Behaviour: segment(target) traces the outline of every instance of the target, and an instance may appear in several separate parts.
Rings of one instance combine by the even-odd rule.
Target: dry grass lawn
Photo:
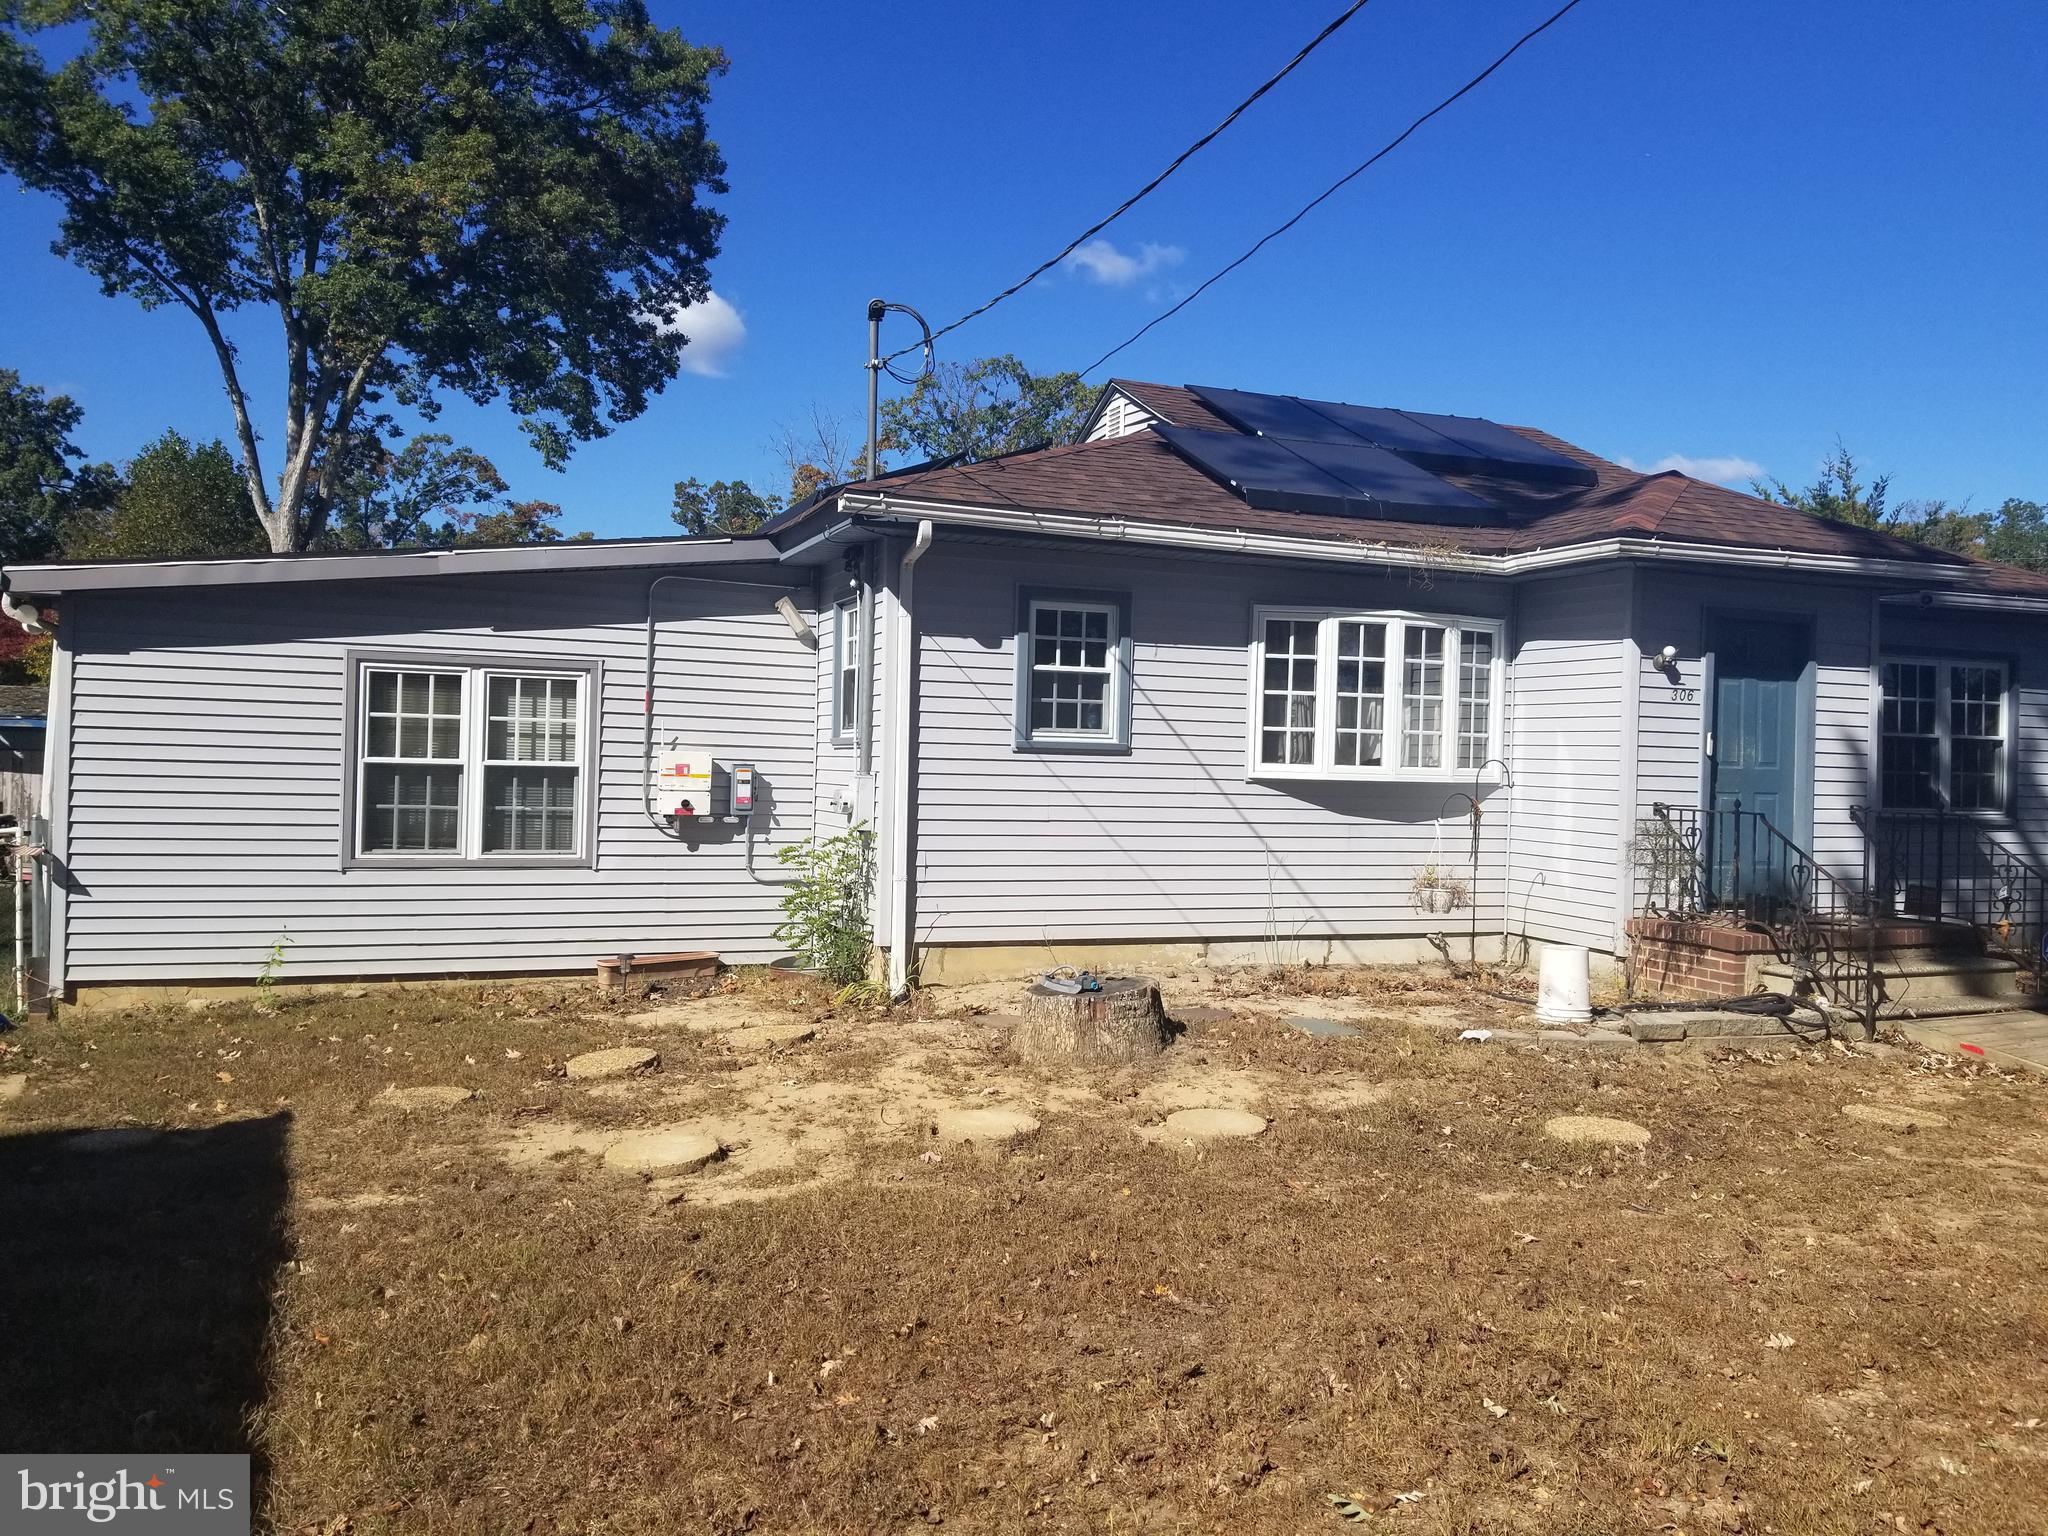
[[[1049,1531],[2003,1533],[2048,1530],[2048,1086],[1903,1051],[1600,1055],[1456,1044],[1447,1025],[1515,1022],[1515,1010],[1422,971],[1171,977],[1169,1004],[1196,1017],[1154,1072],[1097,1079],[1032,1074],[1001,1055],[1000,988],[932,993],[896,1014],[841,1014],[801,985],[740,977],[706,998],[607,1002],[570,987],[450,989],[68,1019],[0,1037],[0,1073],[27,1073],[28,1091],[0,1106],[0,1444],[31,1450],[253,1450],[262,1530],[329,1533]],[[618,1137],[667,1124],[712,1130],[731,1153],[700,1173],[650,1184],[601,1161]],[[946,1106],[1024,1108],[1042,1129],[1002,1149],[937,1141],[931,1119]],[[1250,1108],[1273,1123],[1255,1139],[1189,1146],[1159,1132],[1166,1112],[1197,1103]],[[600,1084],[562,1078],[569,1054],[623,1043],[659,1049],[658,1073]],[[1567,1113],[1631,1119],[1651,1132],[1645,1148],[1565,1145],[1542,1128]],[[408,1116],[377,1102],[387,1087],[473,1088],[472,1101]],[[1304,1011],[1359,1023],[1356,1039],[1308,1040],[1280,1022]],[[787,1046],[726,1039],[731,1028],[797,1021],[817,1033]],[[1869,1103],[1921,1111],[1904,1127],[1844,1115]],[[125,1126],[158,1133],[106,1146],[74,1134]]]

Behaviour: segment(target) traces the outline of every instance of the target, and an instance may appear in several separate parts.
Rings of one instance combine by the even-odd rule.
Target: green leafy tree
[[[110,465],[84,463],[81,451],[69,440],[82,418],[82,410],[66,395],[49,396],[41,387],[24,384],[16,371],[0,368],[0,563],[10,564],[47,558],[58,550],[66,523],[81,513],[109,505],[120,481]]]
[[[566,535],[559,525],[563,512],[558,504],[533,499],[521,502],[507,501],[487,511],[477,512],[443,527],[436,541],[455,547],[487,546],[590,541],[593,536],[587,531]]]
[[[268,546],[235,458],[220,441],[197,446],[172,430],[145,447],[128,465],[125,480],[110,510],[76,517],[65,533],[65,556],[78,559],[177,559],[263,552]]]
[[[537,543],[589,538],[590,534],[565,535],[559,524],[563,509],[551,502],[512,500],[507,483],[490,458],[441,434],[421,434],[396,451],[372,436],[350,444],[350,465],[320,548],[337,550]]]
[[[1824,460],[1821,472],[1813,484],[1795,491],[1782,480],[1752,481],[1752,493],[1826,520],[1869,529],[1887,529],[1891,521],[1886,507],[1890,476],[1879,476],[1866,487],[1859,478],[1860,471],[1851,453],[1838,442],[1833,452]]]
[[[890,444],[926,460],[964,454],[968,459],[983,459],[1049,442],[1069,440],[1092,409],[1103,387],[1086,385],[1075,372],[1034,375],[1013,355],[1005,354],[963,363],[941,363],[902,397],[884,403],[880,418]]]
[[[1988,558],[2032,570],[2048,570],[2048,509],[2039,502],[2009,497],[1992,516],[1992,525],[1984,541],[1982,552]]]
[[[703,112],[724,55],[651,23],[642,0],[7,0],[0,4],[0,167],[62,204],[58,251],[98,276],[105,292],[190,312],[224,381],[248,495],[274,550],[302,550],[320,541],[360,434],[387,426],[386,401],[430,417],[442,392],[509,402],[552,467],[613,422],[632,419],[675,374],[686,339],[673,317],[702,298],[724,220],[703,199],[725,191],[723,159],[707,135]],[[253,385],[227,321],[243,307],[263,307],[280,323],[284,349],[267,392]],[[55,27],[77,54],[61,66],[46,65],[29,40]],[[284,424],[278,460],[265,468],[257,422],[268,414]]]
[[[753,490],[745,480],[719,481],[707,484],[694,477],[675,484],[672,517],[691,536],[742,535],[758,528],[781,509],[777,503]]]

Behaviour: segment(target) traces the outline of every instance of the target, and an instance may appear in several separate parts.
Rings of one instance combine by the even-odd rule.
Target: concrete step
[[[1910,996],[1889,998],[1879,1007],[1878,1016],[1880,1020],[1971,1018],[2001,1016],[2022,1012],[2021,999],[2011,996],[1968,997],[1931,995],[1916,997]]]
[[[2008,1002],[2021,996],[2021,969],[2013,960],[1985,955],[1939,955],[1899,958],[1879,954],[1877,968],[1888,996],[1896,1000],[1965,999],[2002,999]],[[1790,994],[1801,972],[1789,963],[1771,963],[1760,968],[1759,975],[1765,990]]]

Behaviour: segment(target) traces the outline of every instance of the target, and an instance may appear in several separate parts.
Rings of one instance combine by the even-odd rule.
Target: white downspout
[[[888,983],[891,999],[899,999],[909,993],[911,924],[909,894],[912,723],[916,625],[913,601],[914,567],[934,542],[934,524],[928,519],[919,521],[912,543],[901,561],[896,604],[896,632],[892,637],[891,699],[887,722],[890,743],[884,771],[889,795],[890,812],[891,938],[888,957]]]

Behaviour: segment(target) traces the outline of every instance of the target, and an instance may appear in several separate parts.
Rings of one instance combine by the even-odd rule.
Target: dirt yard
[[[1043,1075],[1005,1059],[1000,1018],[1017,987],[934,991],[897,1013],[841,1013],[803,984],[742,975],[704,996],[602,1001],[585,987],[443,989],[69,1018],[0,1037],[0,1444],[31,1450],[254,1451],[261,1529],[295,1533],[1062,1531],[2007,1533],[2048,1530],[2048,1085],[1890,1048],[1624,1054],[1457,1043],[1458,1026],[1521,1024],[1521,1011],[1420,970],[1168,976],[1164,990],[1186,1030],[1152,1071]],[[1271,1123],[1250,1137],[1190,1142],[1165,1117],[1192,1106],[1239,1108]],[[572,1054],[624,1045],[658,1052],[656,1069],[586,1082],[563,1074]],[[1013,1111],[1037,1124],[1011,1139],[954,1140],[933,1127],[962,1109]],[[1629,1121],[1643,1145],[1559,1141],[1545,1127],[1563,1115]],[[657,1129],[711,1140],[714,1162],[664,1143],[654,1174],[616,1165]],[[1351,1037],[1312,1039],[1284,1022],[1301,1014],[1356,1026]],[[386,1091],[427,1086],[456,1102],[404,1107]]]

